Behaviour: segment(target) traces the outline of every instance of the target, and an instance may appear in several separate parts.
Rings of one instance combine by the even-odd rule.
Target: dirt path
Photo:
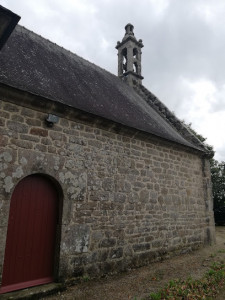
[[[72,287],[69,287],[67,291],[61,294],[49,297],[45,299],[85,300],[139,300],[147,297],[151,292],[155,292],[162,287],[172,279],[181,278],[186,278],[190,276],[193,278],[200,278],[209,268],[214,261],[225,260],[225,227],[219,226],[216,229],[216,245],[206,247],[189,254],[187,254],[157,263],[115,276],[110,276],[110,277],[98,280],[85,282]],[[225,300],[225,290],[218,296],[217,300]]]

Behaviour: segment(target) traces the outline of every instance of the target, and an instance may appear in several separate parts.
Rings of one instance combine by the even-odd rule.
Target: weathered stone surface
[[[36,135],[44,137],[48,136],[48,131],[46,129],[38,128],[34,128],[34,127],[30,129],[30,134]]]
[[[4,252],[11,195],[17,183],[26,176],[37,173],[49,176],[56,184],[62,206],[62,219],[60,220],[61,238],[59,257],[59,280],[67,280],[74,276],[82,276],[87,273],[91,276],[99,276],[109,272],[116,272],[146,264],[174,251],[192,249],[213,241],[214,234],[209,166],[207,160],[176,145],[139,137],[130,137],[121,129],[119,134],[98,126],[91,127],[89,123],[61,117],[56,127],[48,128],[43,121],[46,117],[46,113],[11,104],[1,106],[0,173],[0,224],[1,228],[0,245],[0,254]],[[4,256],[0,255],[0,275]]]
[[[63,237],[62,250],[64,253],[71,254],[84,253],[88,252],[90,236],[90,227],[84,224],[80,224],[82,225],[74,225],[68,226],[64,232],[63,233]]]
[[[113,259],[115,259],[119,258],[123,256],[123,249],[121,246],[120,248],[114,249],[112,249],[110,253],[110,257]]]
[[[111,247],[115,246],[116,242],[116,239],[108,238],[106,239],[105,239],[101,241],[100,246],[104,248],[105,247]]]
[[[31,126],[36,126],[40,127],[41,125],[41,121],[38,119],[34,118],[30,119],[32,118],[27,118],[26,120],[26,124],[30,125]],[[34,134],[36,134],[35,132]]]
[[[28,131],[28,126],[24,124],[22,124],[16,121],[8,121],[7,124],[8,129],[14,132],[23,133],[27,133]]]

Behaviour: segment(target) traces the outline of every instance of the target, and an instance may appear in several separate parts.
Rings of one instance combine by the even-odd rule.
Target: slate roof
[[[141,94],[145,94],[147,90],[143,86],[137,92],[119,79],[118,77],[51,42],[21,26],[17,25],[10,37],[3,48],[0,52],[0,83],[61,103],[66,105],[116,122],[163,138],[189,147],[205,151],[204,147],[195,140],[188,139],[187,136],[183,136],[170,120],[166,117],[159,113],[157,106],[154,103],[155,96],[148,91],[147,99]]]

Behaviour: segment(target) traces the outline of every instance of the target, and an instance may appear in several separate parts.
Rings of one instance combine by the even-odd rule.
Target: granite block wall
[[[2,271],[10,201],[15,186],[23,178],[31,174],[45,174],[55,179],[61,190],[62,212],[60,245],[57,256],[59,261],[56,274],[57,280],[66,280],[86,274],[91,277],[125,270],[144,265],[175,253],[184,253],[214,241],[214,222],[212,210],[211,182],[208,160],[199,154],[180,146],[150,136],[139,136],[122,129],[118,132],[100,124],[96,117],[96,122],[84,121],[66,114],[59,117],[59,122],[52,127],[48,127],[45,121],[47,112],[43,109],[38,110],[0,100],[0,277]]]

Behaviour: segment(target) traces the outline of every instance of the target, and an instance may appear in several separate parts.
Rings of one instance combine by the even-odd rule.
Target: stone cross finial
[[[116,49],[118,49],[118,75],[121,79],[125,81],[130,85],[132,86],[141,84],[142,82],[143,77],[141,75],[141,49],[144,45],[143,46],[142,40],[137,40],[133,32],[134,27],[132,24],[128,23],[125,27],[125,32],[126,30],[124,37],[120,43],[118,40],[117,44]]]
[[[132,24],[131,24],[129,23],[125,26],[126,34],[131,35],[135,36],[134,35],[133,31],[134,27]]]

